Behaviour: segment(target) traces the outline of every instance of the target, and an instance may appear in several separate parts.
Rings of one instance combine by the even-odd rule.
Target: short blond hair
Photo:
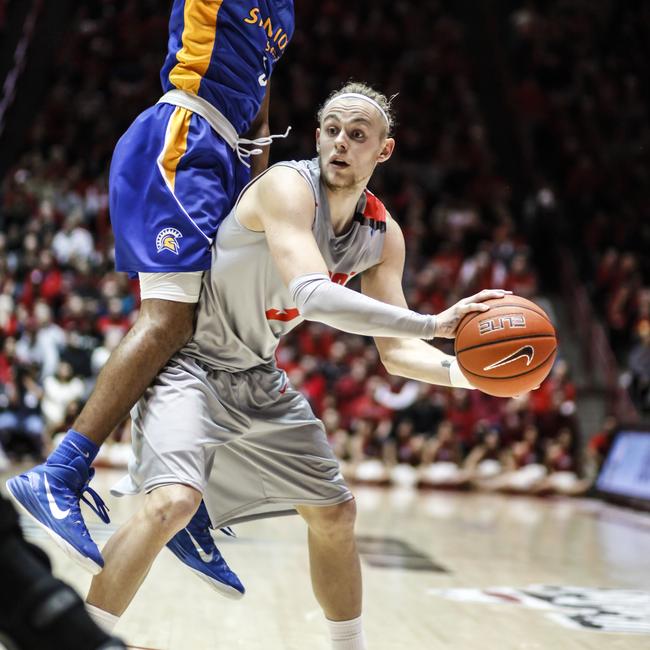
[[[361,82],[348,82],[337,90],[332,92],[326,99],[320,107],[317,114],[317,118],[320,125],[322,120],[324,109],[331,101],[344,94],[349,93],[359,94],[367,97],[377,103],[385,113],[388,123],[386,137],[392,136],[394,125],[395,127],[395,117],[392,103],[397,95],[394,95],[389,98],[385,95],[366,84]]]

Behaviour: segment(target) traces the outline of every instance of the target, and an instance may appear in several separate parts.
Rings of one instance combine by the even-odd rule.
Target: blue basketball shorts
[[[115,239],[116,269],[133,275],[139,272],[184,272],[208,270],[211,263],[211,245],[219,224],[232,209],[240,192],[249,180],[250,173],[223,139],[215,132],[204,118],[183,108],[161,103],[150,107],[137,118],[118,142],[111,162],[109,182],[110,215]]]

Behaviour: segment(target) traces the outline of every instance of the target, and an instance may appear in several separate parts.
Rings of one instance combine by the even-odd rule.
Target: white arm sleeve
[[[305,319],[321,322],[343,331],[360,335],[405,338],[432,339],[435,335],[436,321],[435,315],[422,315],[407,309],[384,303],[332,282],[325,274],[313,273],[294,278],[288,286],[298,310]]]

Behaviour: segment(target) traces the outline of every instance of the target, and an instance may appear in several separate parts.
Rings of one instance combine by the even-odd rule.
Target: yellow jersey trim
[[[180,160],[187,150],[187,143],[192,113],[184,108],[177,107],[174,111],[169,121],[163,150],[160,155],[158,160],[160,168],[169,187],[174,193],[176,172]]]
[[[170,70],[169,81],[177,88],[198,95],[200,84],[209,67],[216,37],[217,25],[217,15],[224,0],[186,0],[184,8],[184,24],[182,36],[182,46],[176,55],[178,63]]]

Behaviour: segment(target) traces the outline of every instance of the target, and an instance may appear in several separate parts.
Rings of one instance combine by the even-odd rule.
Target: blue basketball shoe
[[[222,595],[232,599],[241,599],[245,592],[245,588],[237,576],[229,567],[216,546],[210,531],[211,524],[205,504],[202,500],[199,508],[186,527],[175,535],[167,544],[172,553],[197,574],[201,578]],[[222,529],[225,534],[233,534],[229,529]]]
[[[77,458],[64,465],[46,463],[35,467],[25,473],[9,479],[6,484],[8,491],[20,508],[24,512],[47,532],[67,555],[93,574],[99,573],[104,565],[104,561],[85,524],[80,509],[80,500],[84,501],[105,523],[109,523],[108,509],[99,495],[87,485],[94,475],[94,470],[89,468],[83,458]],[[86,491],[93,499],[94,505],[83,495]]]

